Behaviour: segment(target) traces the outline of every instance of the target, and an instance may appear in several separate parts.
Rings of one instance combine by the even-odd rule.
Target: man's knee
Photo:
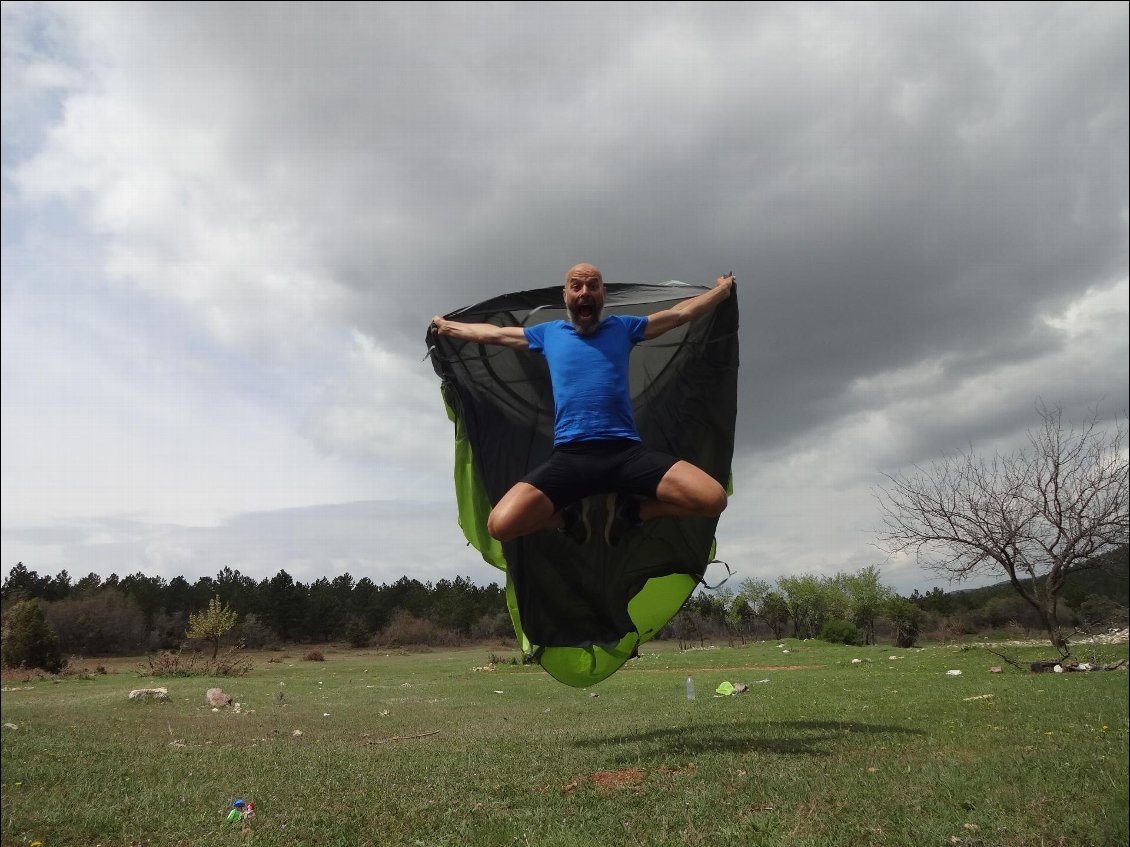
[[[518,482],[495,506],[487,518],[487,531],[492,537],[501,542],[507,542],[540,528],[553,516],[555,509],[553,503],[542,491],[524,482]]]
[[[716,489],[710,492],[703,503],[703,509],[706,516],[713,517],[719,516],[727,508],[728,502],[728,498],[724,488],[720,485],[717,485]]]
[[[664,477],[657,488],[656,499],[680,508],[690,515],[709,517],[719,516],[727,508],[728,500],[724,487],[715,479],[700,469],[682,460],[673,466]]]
[[[685,506],[697,515],[707,517],[716,517],[722,514],[728,504],[728,499],[724,487],[711,477],[703,474],[695,476],[694,484],[685,493]]]
[[[499,510],[496,507],[489,515],[487,521],[487,530],[489,535],[496,540],[500,542],[506,542],[511,540],[514,536],[512,523],[506,520],[505,517],[499,514]]]

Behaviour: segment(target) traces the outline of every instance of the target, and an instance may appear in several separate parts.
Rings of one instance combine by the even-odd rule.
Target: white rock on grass
[[[139,700],[143,701],[148,700],[162,701],[168,699],[168,692],[166,687],[159,688],[149,688],[132,690],[128,696],[128,700]]]

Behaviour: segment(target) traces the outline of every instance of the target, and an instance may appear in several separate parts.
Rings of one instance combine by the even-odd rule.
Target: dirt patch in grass
[[[605,792],[625,788],[638,792],[641,788],[647,772],[642,769],[632,768],[615,771],[601,771],[588,776],[581,776],[575,777],[561,788],[562,794],[571,794],[587,781],[592,783],[599,790]]]
[[[623,787],[638,788],[647,773],[641,769],[626,769],[617,771],[603,771],[592,774],[590,779],[599,789],[610,790]]]

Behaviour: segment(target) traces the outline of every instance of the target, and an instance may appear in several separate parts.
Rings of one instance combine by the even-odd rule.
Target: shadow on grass
[[[680,726],[636,732],[626,732],[575,740],[573,746],[586,748],[598,743],[608,748],[623,747],[623,760],[639,761],[640,756],[650,752],[658,755],[720,753],[727,754],[757,752],[794,756],[828,756],[834,747],[850,744],[853,736],[894,735],[926,736],[925,731],[901,726],[868,724],[851,721],[797,720],[766,723],[749,721],[713,726]]]

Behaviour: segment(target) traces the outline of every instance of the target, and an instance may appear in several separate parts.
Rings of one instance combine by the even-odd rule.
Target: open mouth
[[[584,320],[588,320],[593,318],[596,312],[595,304],[582,302],[578,304],[576,310],[578,317]]]

